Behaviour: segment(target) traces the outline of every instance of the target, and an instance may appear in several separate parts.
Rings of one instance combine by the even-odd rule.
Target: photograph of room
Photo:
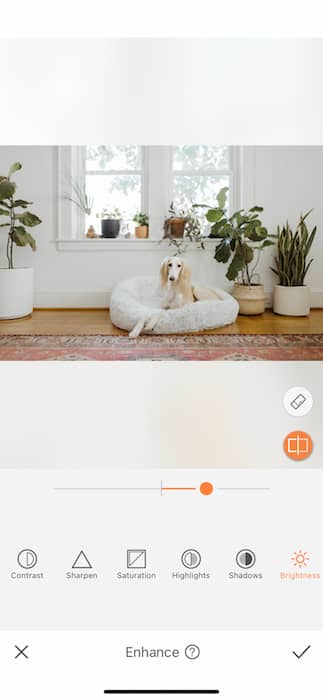
[[[322,146],[131,145],[33,146],[0,146],[0,360],[323,360],[323,247]]]

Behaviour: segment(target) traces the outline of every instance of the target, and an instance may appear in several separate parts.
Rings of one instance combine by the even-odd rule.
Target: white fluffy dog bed
[[[184,333],[211,329],[227,325],[235,321],[239,310],[238,302],[230,295],[222,290],[214,288],[213,290],[219,298],[205,300],[187,304],[179,308],[166,310],[161,308],[162,296],[158,277],[141,276],[128,279],[117,284],[112,293],[110,305],[110,316],[114,325],[122,329],[131,331],[140,319],[158,312],[158,320],[151,332],[155,334],[167,334]]]

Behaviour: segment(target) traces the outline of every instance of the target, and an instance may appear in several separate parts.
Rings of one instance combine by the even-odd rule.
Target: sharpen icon
[[[81,550],[77,557],[72,566],[72,569],[90,569],[93,567],[92,566],[89,560],[85,554],[83,550]]]

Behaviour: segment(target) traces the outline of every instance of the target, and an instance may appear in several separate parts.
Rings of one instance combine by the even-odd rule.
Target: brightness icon
[[[294,556],[290,560],[294,562],[294,566],[300,568],[307,567],[307,563],[310,559],[307,552],[302,551],[301,548],[298,552],[294,552]]]

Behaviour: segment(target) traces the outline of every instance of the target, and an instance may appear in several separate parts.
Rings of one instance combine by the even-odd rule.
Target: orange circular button
[[[313,450],[313,442],[311,437],[308,433],[301,431],[293,431],[286,436],[284,442],[284,450],[286,455],[291,459],[295,461],[300,461],[305,459],[309,457]]]
[[[213,491],[213,484],[209,482],[202,482],[200,486],[200,491],[202,495],[211,495]]]

